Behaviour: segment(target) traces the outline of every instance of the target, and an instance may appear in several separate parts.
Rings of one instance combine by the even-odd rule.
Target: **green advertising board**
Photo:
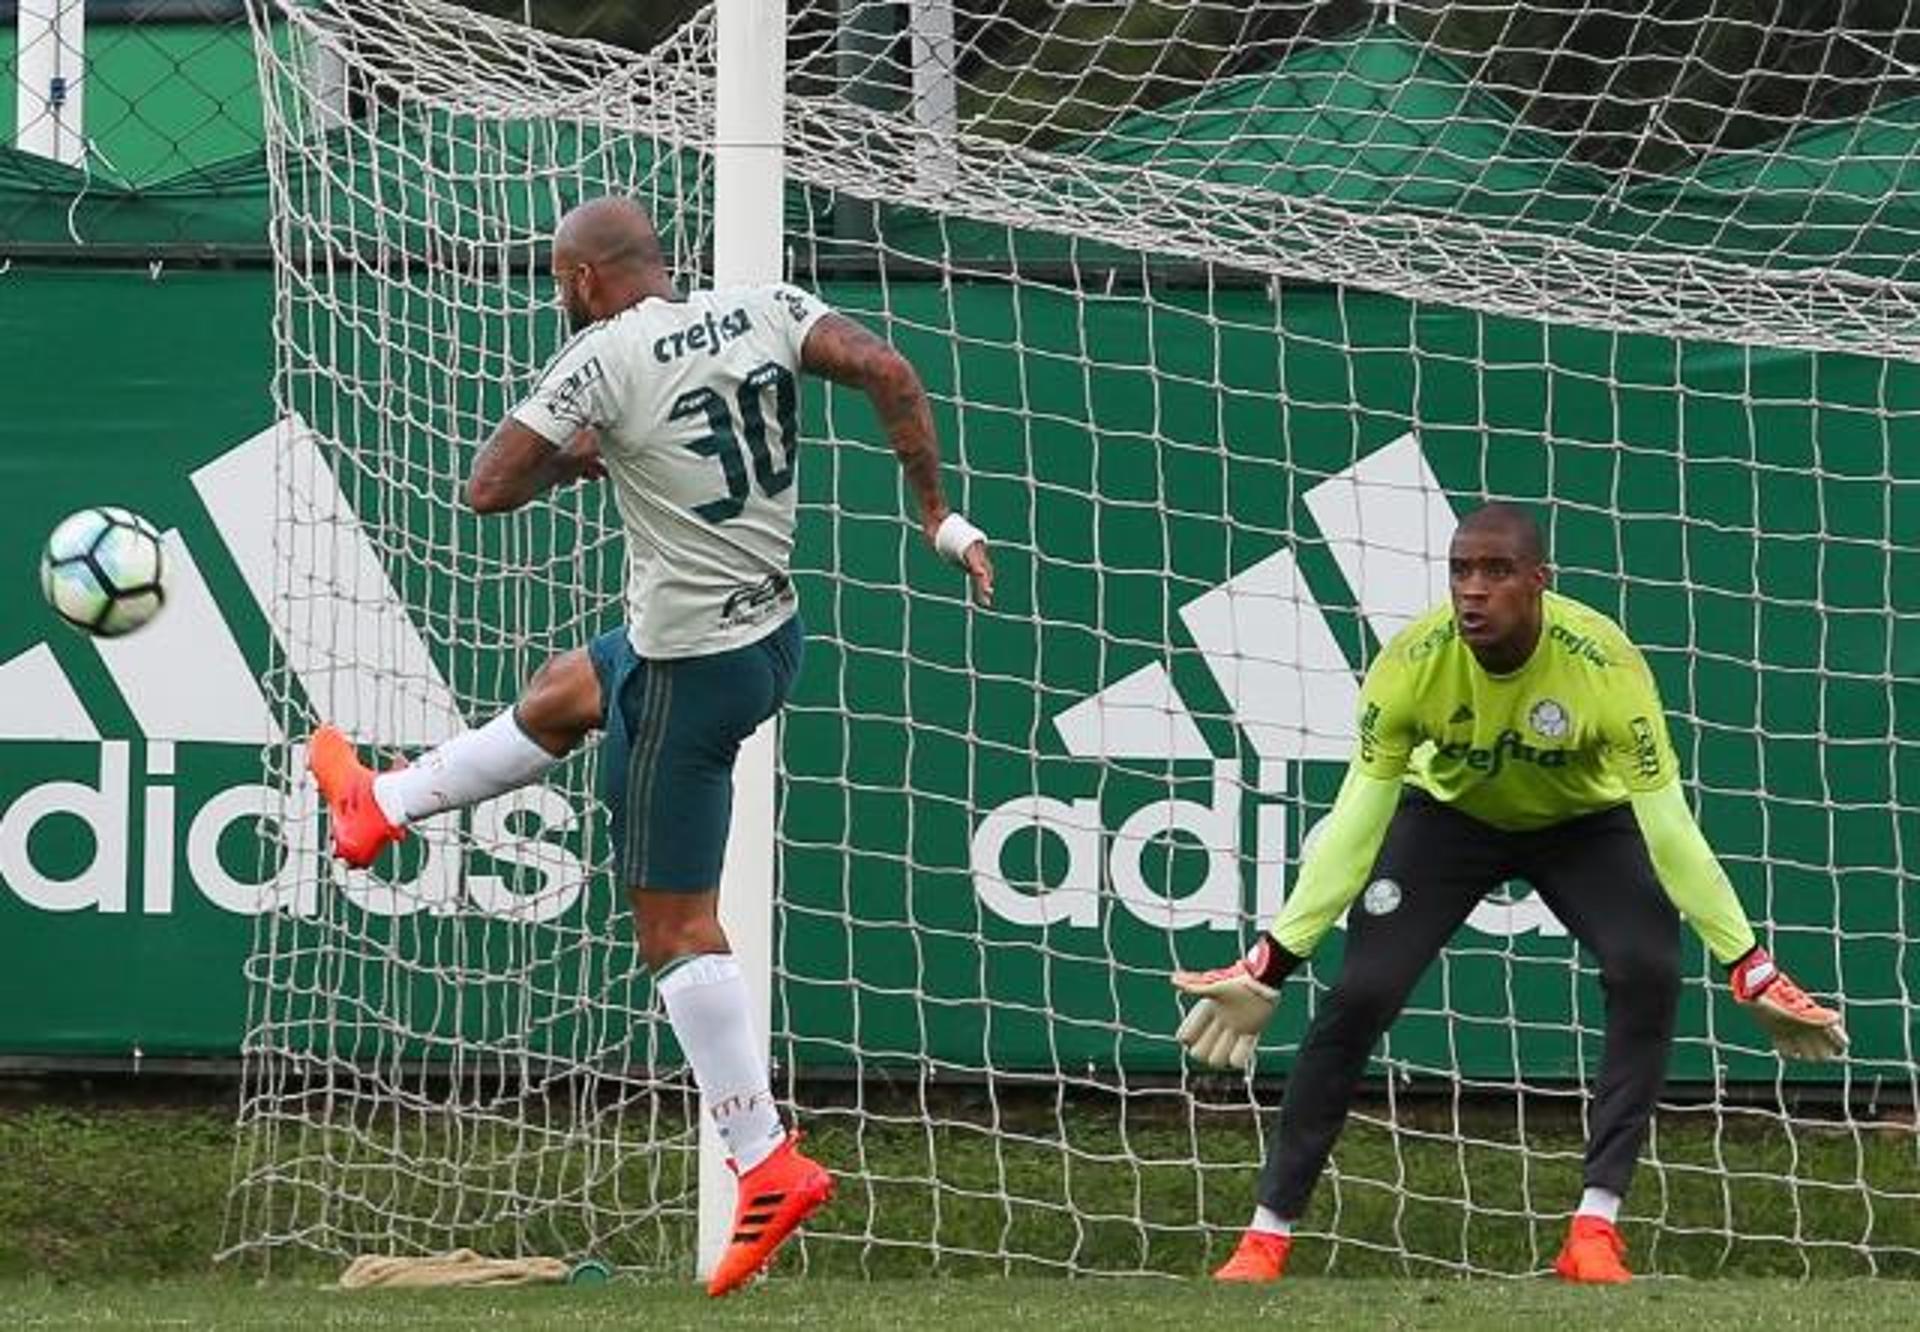
[[[1350,695],[1392,606],[1432,594],[1425,573],[1356,583],[1337,529],[1377,502],[1429,520],[1493,494],[1533,503],[1547,520],[1564,590],[1622,619],[1654,665],[1708,834],[1785,962],[1810,989],[1846,994],[1861,1071],[1902,1068],[1913,1039],[1902,997],[1920,982],[1901,895],[1920,779],[1911,721],[1920,662],[1920,460],[1893,447],[1920,410],[1920,374],[1899,364],[1616,337],[1327,290],[1161,290],[1094,297],[989,281],[828,285],[826,297],[893,336],[934,391],[954,495],[997,542],[999,606],[975,613],[903,518],[897,469],[864,404],[839,390],[807,392],[799,566],[810,647],[783,734],[776,1051],[806,1068],[926,1066],[955,1073],[1177,1068],[1168,967],[1224,962],[1283,895],[1303,837],[1339,782]],[[286,652],[260,602],[272,574],[237,511],[271,479],[254,450],[272,422],[271,276],[260,272],[117,274],[18,269],[0,279],[0,356],[10,368],[8,467],[21,511],[0,544],[14,599],[0,649],[0,1055],[232,1055],[248,1019],[244,967],[259,910],[277,904],[389,944],[430,917],[460,918],[445,966],[501,963],[534,1006],[512,1014],[407,1012],[409,1039],[426,1055],[480,1021],[529,1025],[531,1048],[575,1048],[580,1009],[540,998],[640,989],[612,885],[595,875],[541,910],[598,941],[586,955],[546,956],[523,911],[508,925],[488,905],[524,906],[528,866],[417,850],[396,874],[413,901],[362,891],[289,904],[259,848],[289,740],[261,690]],[[446,451],[395,482],[334,455],[325,464],[368,530],[411,636],[461,716],[476,720],[511,697],[529,648],[562,648],[617,618],[612,559],[552,563],[598,521],[591,508],[515,529],[454,512],[462,458]],[[1590,976],[1570,981],[1571,942],[1519,886],[1478,913],[1418,994],[1383,1052],[1400,1067],[1484,1078],[1574,1078],[1597,1057],[1601,1001]],[[123,502],[177,533],[207,594],[167,637],[100,647],[60,627],[41,607],[33,573],[39,539],[70,508]],[[1716,1040],[1756,1048],[1693,945],[1675,1077],[1710,1077]],[[317,964],[297,980],[315,1011],[346,1000],[410,1008],[376,967]],[[604,862],[591,809],[547,807],[521,835],[576,867]],[[504,400],[445,407],[434,385],[394,384],[394,410],[477,424]],[[1311,1008],[1303,986],[1272,1034],[1281,1067]],[[1420,563],[1445,530],[1431,520],[1387,545]],[[532,567],[562,592],[530,612],[514,581]],[[1776,1065],[1753,1055],[1723,1061],[1730,1077],[1772,1078]],[[322,432],[381,414],[359,403]]]
[[[1281,897],[1305,827],[1325,809],[1342,773],[1352,682],[1374,638],[1321,520],[1368,468],[1394,470],[1361,506],[1416,484],[1436,484],[1456,512],[1492,495],[1529,502],[1546,519],[1563,589],[1625,622],[1656,670],[1703,822],[1747,905],[1801,981],[1846,996],[1861,1064],[1900,1078],[1913,1037],[1902,995],[1920,978],[1903,901],[1920,757],[1909,741],[1920,659],[1920,462],[1894,446],[1920,405],[1920,375],[1907,365],[1607,335],[1326,290],[1193,292],[1083,300],[992,283],[944,291],[895,285],[835,293],[848,310],[880,315],[945,403],[944,432],[963,462],[967,510],[999,539],[1000,607],[969,621],[939,570],[908,561],[916,600],[898,596],[890,461],[869,451],[815,452],[807,482],[832,503],[810,512],[809,667],[785,730],[784,992],[801,1062],[931,1058],[941,1067],[1174,1070],[1169,967],[1225,963]],[[1570,984],[1571,941],[1521,884],[1512,906],[1486,905],[1415,994],[1384,1052],[1403,1068],[1449,1076],[1574,1078],[1597,1060],[1603,1008],[1592,972]],[[1675,1078],[1710,1079],[1716,1040],[1758,1045],[1691,938]],[[1438,556],[1445,533],[1416,522],[1386,544]],[[1285,1004],[1270,1043],[1290,1048],[1311,1005]],[[1721,1068],[1734,1077],[1773,1077],[1773,1061],[1733,1056]],[[1145,712],[1147,742],[1115,733]],[[1370,599],[1407,602],[1406,589],[1373,587]],[[1333,975],[1338,941],[1322,952],[1317,975]]]
[[[218,599],[248,671],[265,669],[265,622],[190,486],[188,473],[269,421],[270,285],[263,275],[32,270],[16,265],[0,279],[0,364],[7,366],[6,488],[16,512],[0,532],[0,585],[8,597],[0,629],[0,1002],[0,1054],[41,1056],[234,1055],[247,1002],[240,968],[251,938],[250,895],[233,889],[257,874],[252,822],[238,810],[263,802],[261,746],[172,733],[150,736],[115,674],[130,658],[103,652],[53,617],[39,597],[38,546],[61,515],[88,504],[121,504],[179,531]],[[190,680],[195,661],[158,662],[157,673]]]

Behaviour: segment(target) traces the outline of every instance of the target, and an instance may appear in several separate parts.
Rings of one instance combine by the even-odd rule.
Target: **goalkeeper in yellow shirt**
[[[1812,1001],[1760,948],[1745,913],[1688,809],[1654,681],[1640,653],[1608,617],[1551,590],[1541,532],[1524,509],[1491,503],[1464,519],[1450,546],[1451,599],[1404,628],[1374,661],[1360,696],[1357,750],[1335,802],[1280,914],[1246,958],[1214,972],[1175,974],[1174,985],[1194,999],[1178,1038],[1199,1061],[1243,1069],[1274,1009],[1281,981],[1306,959],[1356,896],[1342,973],[1304,1038],[1265,1154],[1254,1220],[1217,1280],[1261,1282],[1282,1275],[1292,1234],[1342,1127],[1369,1055],[1421,974],[1490,888],[1523,877],[1599,964],[1606,1005],[1605,1052],[1589,1120],[1583,1192],[1555,1270],[1571,1282],[1629,1281],[1617,1220],[1669,1061],[1679,986],[1679,917],[1684,916],[1729,975],[1733,992],[1788,1058],[1837,1058],[1848,1045],[1840,1015]]]

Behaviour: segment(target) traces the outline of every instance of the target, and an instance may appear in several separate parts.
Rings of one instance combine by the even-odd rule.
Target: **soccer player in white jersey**
[[[604,475],[611,481],[627,542],[627,624],[544,664],[512,709],[395,770],[375,776],[336,728],[322,727],[310,740],[310,763],[330,810],[335,853],[355,867],[368,865],[414,821],[534,782],[594,730],[602,730],[603,795],[611,812],[616,869],[629,892],[641,951],[740,1181],[734,1229],[708,1290],[722,1296],[763,1270],[785,1238],[832,1195],[833,1180],[781,1122],[751,1028],[747,990],[716,914],[739,744],[784,704],[801,659],[802,633],[789,569],[795,522],[799,371],[864,391],[893,447],[933,550],[965,571],[979,604],[991,603],[992,571],[983,534],[945,503],[930,403],[910,362],[882,340],[795,286],[773,284],[677,294],[649,216],[631,201],[602,197],[563,217],[553,240],[552,274],[574,333],[529,396],[497,428],[473,465],[467,498],[479,512],[512,511],[555,486]]]

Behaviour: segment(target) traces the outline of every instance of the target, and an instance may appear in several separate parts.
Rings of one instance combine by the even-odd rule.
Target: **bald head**
[[[560,221],[554,237],[554,251],[571,264],[588,264],[608,270],[627,269],[634,271],[665,268],[658,236],[647,212],[630,199],[609,196],[590,200],[569,211]]]
[[[1539,525],[1527,510],[1517,505],[1497,501],[1489,503],[1470,513],[1461,521],[1457,530],[1458,535],[1497,535],[1511,542],[1513,553],[1524,561],[1534,564],[1546,564],[1546,547]]]
[[[558,295],[571,327],[577,331],[598,320],[608,319],[648,298],[678,299],[666,269],[658,236],[647,212],[632,200],[609,196],[586,201],[565,214],[556,228],[552,251],[552,271]]]

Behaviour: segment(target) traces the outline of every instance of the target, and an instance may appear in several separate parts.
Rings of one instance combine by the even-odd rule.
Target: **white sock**
[[[375,777],[374,797],[389,822],[399,827],[450,809],[464,807],[532,783],[560,759],[527,736],[510,708],[478,729],[461,732],[400,769]]]
[[[1608,1190],[1590,1187],[1584,1190],[1576,1214],[1596,1216],[1612,1224],[1616,1221],[1622,1201],[1621,1196]]]
[[[748,1013],[749,996],[737,962],[730,954],[702,954],[672,963],[656,983],[675,1035],[691,1064],[708,1113],[741,1174],[765,1159],[783,1142],[786,1134],[772,1096],[766,1068],[758,1058]]]
[[[1256,1232],[1284,1236],[1291,1236],[1292,1222],[1281,1217],[1265,1206],[1257,1206],[1249,1230]]]

